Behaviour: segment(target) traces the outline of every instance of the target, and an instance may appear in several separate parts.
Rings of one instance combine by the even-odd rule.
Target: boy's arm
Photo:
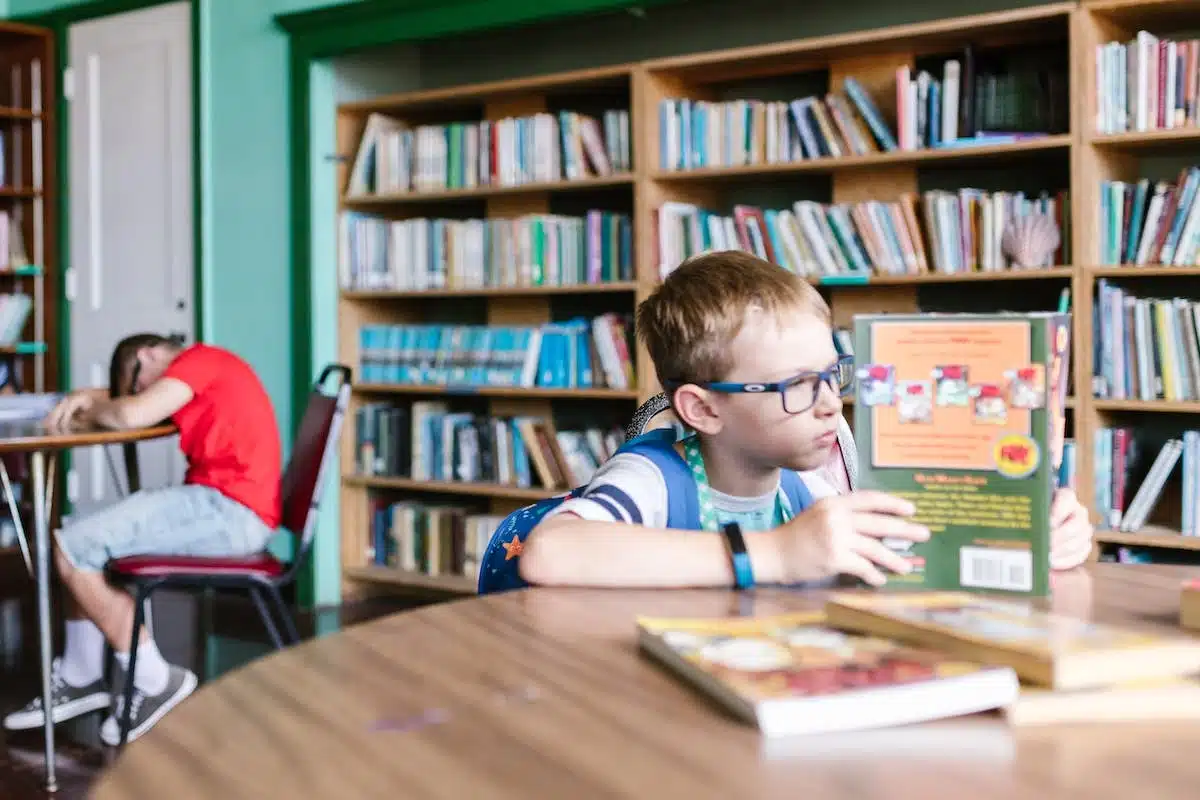
[[[734,575],[723,535],[717,533],[634,526],[625,523],[588,520],[569,513],[562,513],[544,520],[528,535],[519,563],[520,574],[530,584],[638,588],[728,587],[734,585]],[[773,531],[744,537],[757,583],[779,583],[784,580],[778,536]]]

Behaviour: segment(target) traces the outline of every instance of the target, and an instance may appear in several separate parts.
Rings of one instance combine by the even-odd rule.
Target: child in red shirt
[[[201,344],[185,347],[156,334],[136,334],[118,343],[111,360],[109,388],[80,390],[67,395],[43,421],[49,429],[103,428],[126,429],[145,427],[170,419],[179,430],[179,443],[189,465],[183,486],[136,492],[107,509],[73,523],[57,533],[55,553],[59,573],[70,594],[64,655],[54,660],[52,716],[55,723],[110,706],[110,696],[120,696],[133,624],[133,601],[127,592],[107,585],[102,571],[108,560],[133,555],[241,556],[263,551],[281,520],[281,442],[271,402],[252,368],[228,350]],[[188,669],[168,664],[144,629],[133,679],[135,690],[129,741],[138,737],[193,691],[198,680]],[[4,718],[8,730],[42,727],[44,718],[40,697]],[[111,687],[105,685],[103,656],[106,637],[116,653],[120,668]],[[109,716],[101,730],[101,738],[110,746],[119,743],[117,718]]]

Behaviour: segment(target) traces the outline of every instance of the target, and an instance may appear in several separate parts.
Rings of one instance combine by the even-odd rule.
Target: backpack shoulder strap
[[[686,463],[674,448],[675,432],[668,429],[655,429],[627,442],[616,452],[637,454],[650,460],[659,470],[663,476],[668,496],[668,527],[675,529],[700,530],[699,504],[695,481]]]
[[[797,515],[812,505],[814,501],[811,493],[800,474],[792,470],[782,469],[780,475],[780,484],[789,502],[793,515]]]

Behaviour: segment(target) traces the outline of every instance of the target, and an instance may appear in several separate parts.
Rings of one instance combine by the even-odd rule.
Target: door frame
[[[201,132],[200,117],[200,37],[199,0],[94,0],[35,15],[20,17],[17,21],[50,29],[53,33],[59,63],[54,66],[59,76],[69,64],[69,30],[72,25],[176,2],[187,2],[190,7],[192,135],[193,294],[193,305],[195,341],[203,341],[202,240]],[[59,268],[64,271],[71,266],[70,237],[71,226],[69,193],[70,179],[70,102],[60,87],[56,111],[56,147],[58,239]],[[58,280],[55,301],[60,309],[56,333],[59,343],[58,386],[69,386],[71,373],[71,323],[66,294],[66,280]]]

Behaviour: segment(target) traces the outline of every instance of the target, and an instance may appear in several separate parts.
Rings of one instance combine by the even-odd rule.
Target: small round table
[[[769,613],[820,606],[823,594],[764,589],[745,594],[725,591],[609,591],[534,589],[452,602],[389,616],[264,657],[206,685],[122,753],[94,787],[96,800],[247,798],[445,798],[449,800],[494,800],[498,798],[766,798],[927,800],[933,797],[995,798],[1193,796],[1200,781],[1200,722],[1010,729],[997,714],[985,714],[884,730],[770,740],[721,711],[690,686],[638,653],[634,620],[637,615],[709,617]],[[1099,564],[1056,576],[1052,607],[1061,613],[1161,630],[1176,630],[1180,580],[1200,574],[1195,568]]]
[[[28,546],[7,471],[0,461],[0,479],[27,565],[35,581],[43,708],[50,708],[52,650],[50,596],[50,515],[55,458],[59,452],[78,447],[119,444],[126,446],[129,491],[136,491],[138,487],[136,450],[133,446],[136,442],[169,436],[178,431],[170,424],[134,430],[83,430],[67,432],[50,432],[35,421],[0,421],[0,454],[20,453],[29,455],[33,513],[33,548]],[[53,721],[50,714],[46,714],[44,733],[47,791],[57,791]]]

